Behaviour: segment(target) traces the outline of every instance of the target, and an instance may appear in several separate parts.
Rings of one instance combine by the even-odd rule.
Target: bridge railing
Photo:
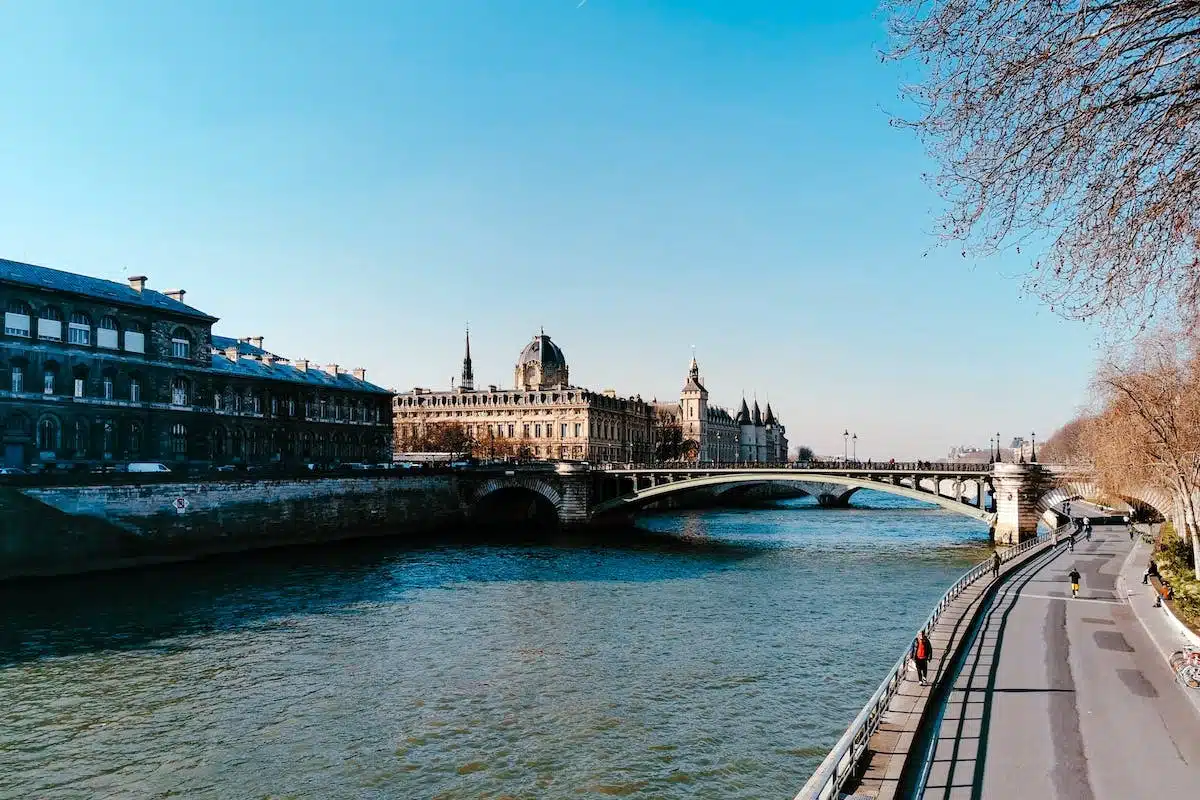
[[[602,471],[642,470],[709,471],[741,469],[787,469],[825,471],[851,471],[856,470],[876,472],[932,472],[949,474],[990,472],[992,465],[980,463],[945,463],[921,461],[902,462],[852,461],[770,462],[729,462],[680,462],[634,463],[608,462],[597,465]]]
[[[879,727],[892,699],[902,686],[909,653],[907,648],[846,731],[793,800],[832,800],[839,797],[848,780],[855,775],[868,749],[870,739]],[[989,558],[973,567],[953,584],[942,597],[920,630],[931,632],[946,608],[950,606],[966,588],[990,573],[993,561]],[[1045,534],[1000,551],[1002,564],[1049,540],[1053,534]],[[1055,531],[1065,532],[1066,526]]]

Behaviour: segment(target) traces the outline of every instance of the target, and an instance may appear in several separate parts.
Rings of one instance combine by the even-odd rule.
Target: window
[[[514,424],[507,424],[507,434],[511,439],[514,435]]]
[[[127,324],[125,334],[125,351],[134,353],[145,354],[145,343],[143,330],[139,324],[135,322]]]
[[[86,421],[81,419],[75,421],[75,440],[74,449],[77,457],[86,457],[88,448],[88,429]]]
[[[181,377],[174,379],[172,386],[171,404],[182,406],[188,404],[188,385],[186,379]]]
[[[112,400],[114,395],[114,388],[113,379],[110,377],[104,377],[102,381],[103,393],[104,400]]]
[[[171,427],[171,452],[178,457],[182,457],[186,455],[187,451],[187,432],[186,428],[183,424],[177,423]]]
[[[271,416],[278,416],[278,398],[272,395],[270,404],[271,412]]]
[[[529,438],[529,434],[530,432],[528,423],[522,426],[522,438]]]
[[[581,423],[574,423],[574,436],[577,437],[581,436]]]
[[[44,373],[43,394],[50,395],[54,394],[56,373],[48,369]]]
[[[535,438],[541,438],[542,434],[542,424],[535,424]]]
[[[224,409],[224,403],[223,394],[221,390],[214,391],[213,402],[213,406],[215,410],[220,411]]]
[[[568,435],[568,426],[566,423],[562,423],[560,431],[560,437],[565,439]]]
[[[73,312],[71,315],[68,330],[68,342],[72,344],[82,345],[86,346],[91,344],[91,320],[87,315],[81,312]]]
[[[171,344],[172,348],[171,357],[185,359],[190,357],[190,341],[185,338],[172,338]]]
[[[84,397],[85,391],[85,379],[81,378],[75,378],[74,383],[74,398],[80,398]]]
[[[38,338],[51,341],[62,341],[62,318],[60,312],[55,308],[51,306],[47,306],[42,309],[38,322]]]
[[[546,438],[553,438],[553,426],[551,423],[547,423],[545,427],[545,434]]]
[[[42,419],[38,425],[37,439],[38,449],[45,452],[53,451],[57,451],[59,443],[59,428],[57,419],[51,416],[47,416]]]
[[[4,324],[4,333],[11,336],[30,337],[30,329],[31,315],[29,306],[23,302],[14,300],[9,303],[6,309]]]
[[[115,447],[115,435],[114,424],[110,419],[103,422],[103,453],[105,458],[111,458]]]
[[[134,422],[130,424],[129,432],[128,445],[130,454],[135,456],[141,454],[142,440],[142,429],[140,423]]]
[[[130,401],[135,403],[140,402],[140,382],[136,379],[131,379],[129,388],[130,394]]]
[[[98,347],[110,349],[118,349],[118,328],[116,319],[111,316],[105,316],[101,318],[99,326],[96,332],[96,343]]]
[[[23,368],[19,366],[15,366],[11,368],[11,391],[14,393],[22,393],[24,390],[23,380],[24,376]]]

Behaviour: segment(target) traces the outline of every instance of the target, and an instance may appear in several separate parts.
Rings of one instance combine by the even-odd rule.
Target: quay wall
[[[217,553],[375,535],[417,535],[462,522],[468,513],[455,475],[428,476],[202,481],[116,485],[24,488],[0,487],[0,578],[61,574],[192,558]]]

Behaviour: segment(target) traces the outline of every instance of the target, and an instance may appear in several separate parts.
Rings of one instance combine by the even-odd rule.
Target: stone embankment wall
[[[214,553],[373,535],[416,535],[463,521],[465,510],[455,475],[430,476],[236,481],[32,488],[0,487],[0,578],[70,573],[160,561],[181,560]]]

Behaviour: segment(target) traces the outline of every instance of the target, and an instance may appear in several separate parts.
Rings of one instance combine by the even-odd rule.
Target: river
[[[851,509],[826,510],[802,498],[767,510],[717,510],[646,517],[638,530],[602,543],[586,540],[488,545],[459,542],[416,547],[381,541],[255,553],[167,567],[0,586],[0,798],[170,797],[233,798],[791,798],[878,684],[947,585],[986,553],[986,529],[977,521],[887,495],[862,490]]]

